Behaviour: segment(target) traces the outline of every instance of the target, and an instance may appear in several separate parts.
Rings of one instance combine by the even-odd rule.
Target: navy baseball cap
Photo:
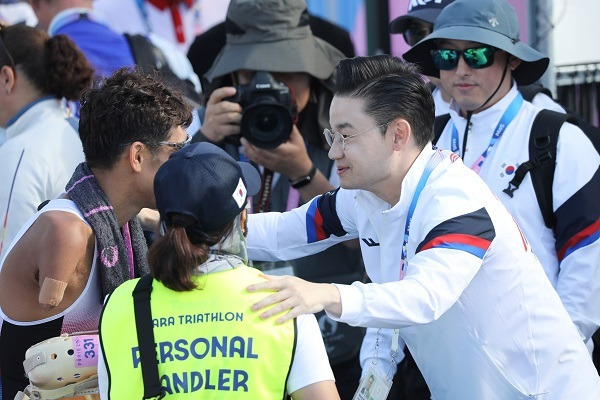
[[[406,14],[396,18],[391,22],[389,27],[390,33],[404,33],[409,26],[412,20],[419,20],[428,23],[433,24],[437,17],[441,12],[443,8],[455,0],[410,0],[408,10]]]
[[[256,194],[260,190],[261,178],[255,167],[248,163],[236,161],[222,149],[210,143],[203,142],[189,145],[171,155],[168,161],[159,168],[154,179],[154,188],[157,207],[162,221],[169,227],[171,223],[171,213],[177,213],[187,215],[195,219],[195,223],[186,227],[200,232],[211,233],[223,227],[237,217],[244,209],[248,197]]]

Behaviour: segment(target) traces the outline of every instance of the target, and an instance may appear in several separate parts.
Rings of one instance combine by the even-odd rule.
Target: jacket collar
[[[8,140],[14,137],[24,130],[23,128],[29,124],[35,119],[36,120],[40,118],[40,114],[44,109],[51,108],[62,112],[62,108],[59,100],[54,96],[44,96],[29,103],[18,112],[7,122],[6,139]]]

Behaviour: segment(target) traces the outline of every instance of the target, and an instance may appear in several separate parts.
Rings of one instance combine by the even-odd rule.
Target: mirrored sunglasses
[[[481,46],[462,50],[448,49],[436,49],[431,51],[431,53],[435,67],[440,70],[451,70],[457,67],[459,58],[461,55],[466,63],[470,68],[477,69],[487,68],[494,63],[494,54],[497,48],[490,46]]]

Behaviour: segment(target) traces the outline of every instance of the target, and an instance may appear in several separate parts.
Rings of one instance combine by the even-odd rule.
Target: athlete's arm
[[[75,299],[87,281],[90,269],[94,248],[94,237],[91,228],[76,216],[67,212],[55,211],[42,214],[35,225],[36,235],[39,239],[35,250],[37,254],[38,278],[40,293],[40,307],[47,309],[56,308],[60,310],[66,309]]]

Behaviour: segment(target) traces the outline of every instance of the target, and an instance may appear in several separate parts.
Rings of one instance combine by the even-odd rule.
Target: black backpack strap
[[[559,133],[562,125],[565,121],[572,122],[569,115],[549,110],[541,110],[535,118],[531,129],[529,141],[529,161],[522,164],[516,170],[514,178],[510,181],[509,186],[502,191],[513,198],[513,192],[518,189],[527,172],[531,172],[531,179],[545,224],[549,229],[554,229],[557,221],[553,211],[552,190],[555,168],[557,146]]]
[[[141,70],[145,74],[150,74],[156,71],[167,63],[163,53],[155,46],[144,35],[136,34],[130,34],[126,33],[123,35],[127,40],[131,49],[135,63]]]
[[[184,80],[180,78],[173,72],[169,66],[168,61],[163,52],[149,40],[146,36],[138,34],[133,35],[125,33],[124,36],[127,40],[131,49],[135,63],[141,70],[144,74],[149,75],[156,73],[160,75],[167,85],[180,91],[189,103],[195,108],[200,108],[203,102],[203,96],[196,91],[192,82],[186,79]]]
[[[162,388],[158,372],[158,366],[155,340],[153,329],[150,299],[151,297],[153,277],[148,274],[140,278],[132,293],[134,304],[134,312],[140,356],[140,360],[142,375],[144,386],[144,394],[143,399],[162,399],[165,395]]]
[[[434,124],[434,137],[432,142],[435,146],[447,124],[450,119],[450,114],[445,114],[435,117]]]

